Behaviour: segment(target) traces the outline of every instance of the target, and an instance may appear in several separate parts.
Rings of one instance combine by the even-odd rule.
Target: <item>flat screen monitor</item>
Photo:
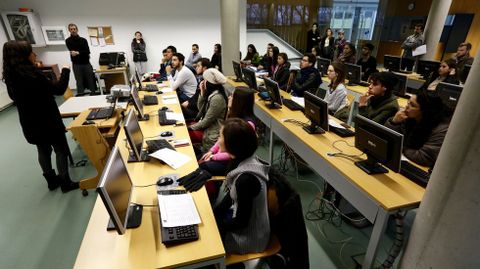
[[[233,61],[232,60],[233,68],[234,72],[236,76],[236,82],[242,82],[243,80],[242,69],[239,62]]]
[[[361,66],[353,64],[346,63],[345,65],[346,67],[346,78],[349,82],[348,81],[348,85],[357,85],[360,83],[361,79],[361,70],[362,72]]]
[[[149,119],[149,115],[148,114],[144,114],[143,109],[143,104],[139,96],[138,89],[136,86],[132,85],[131,88],[131,94],[134,106],[137,111],[138,115],[138,120],[143,121],[143,120],[147,120]]]
[[[330,59],[322,58],[318,58],[317,61],[317,68],[321,74],[321,76],[327,76],[327,73],[328,67],[331,63],[331,61]]]
[[[436,61],[420,60],[418,60],[418,62],[416,72],[417,73],[423,76],[423,78],[427,78],[431,75],[430,74],[438,70],[440,65],[440,62]]]
[[[105,167],[100,178],[97,190],[108,212],[110,219],[107,230],[115,229],[120,235],[125,233],[126,229],[138,227],[141,223],[142,215],[142,205],[130,205],[131,201],[131,192],[133,184],[130,176],[117,146],[114,146],[110,154]]]
[[[407,82],[407,76],[402,74],[395,73],[391,73],[397,78],[397,82],[394,87],[393,92],[395,95],[400,97],[404,97],[406,96]]]
[[[357,114],[355,122],[355,147],[364,152],[367,156],[367,160],[355,162],[356,165],[368,174],[388,173],[388,170],[381,166],[381,163],[395,172],[399,172],[400,170],[402,147],[403,149],[403,135],[364,117]]]
[[[280,93],[280,91],[278,83],[273,80],[268,78],[264,78],[265,87],[269,95],[271,102],[269,106],[268,107],[272,109],[279,108],[283,107],[282,106],[282,101]]]
[[[128,162],[135,162],[148,161],[148,155],[146,151],[142,150],[144,137],[139,124],[137,118],[132,110],[130,110],[127,116],[126,121],[124,125],[124,129],[127,141],[132,151],[129,154]]]
[[[328,103],[319,97],[309,92],[304,92],[304,103],[305,101],[304,114],[311,122],[310,126],[302,127],[307,133],[312,134],[319,133],[323,133],[328,130],[329,125],[328,124]]]
[[[471,65],[465,65],[463,70],[460,75],[460,81],[463,83],[465,83],[466,80],[470,71],[471,67]]]
[[[257,83],[255,73],[255,71],[249,68],[243,68],[242,70],[244,81],[250,88],[256,91],[258,91]]]
[[[399,71],[400,69],[401,57],[397,56],[389,55],[384,55],[384,68],[389,70],[390,71]]]
[[[445,105],[446,106],[452,111],[456,110],[455,109],[461,94],[463,87],[459,85],[451,84],[443,82],[442,82],[437,85],[436,90],[436,91],[438,95],[442,100]]]

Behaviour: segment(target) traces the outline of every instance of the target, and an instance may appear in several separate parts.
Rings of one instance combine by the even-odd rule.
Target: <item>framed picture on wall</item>
[[[65,26],[42,26],[42,31],[47,45],[65,45],[65,40],[67,37],[67,32],[68,32]]]

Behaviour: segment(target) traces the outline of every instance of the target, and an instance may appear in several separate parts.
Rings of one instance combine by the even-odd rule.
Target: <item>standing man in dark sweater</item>
[[[69,51],[70,51],[70,55],[73,66],[74,75],[76,80],[77,88],[77,95],[83,95],[85,88],[89,89],[91,93],[95,93],[96,89],[95,81],[94,80],[93,69],[89,61],[90,56],[90,52],[87,40],[83,38],[78,35],[78,29],[76,25],[72,23],[68,24],[68,29],[70,33],[70,37],[66,39],[66,45]]]
[[[361,58],[357,61],[357,65],[360,65],[362,68],[362,73],[361,80],[364,81],[368,81],[369,76],[373,73],[378,71],[376,69],[377,63],[376,58],[372,56],[371,55],[374,48],[374,45],[370,43],[367,43],[362,46],[362,51]]]

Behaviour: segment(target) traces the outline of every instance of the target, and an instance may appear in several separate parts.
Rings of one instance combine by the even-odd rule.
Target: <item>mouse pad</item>
[[[179,178],[179,174],[166,174],[157,178],[157,181],[163,178],[164,178],[168,177],[173,179],[173,184],[165,186],[160,186],[156,185],[157,192],[160,191],[176,189],[178,188],[179,184],[177,181]]]

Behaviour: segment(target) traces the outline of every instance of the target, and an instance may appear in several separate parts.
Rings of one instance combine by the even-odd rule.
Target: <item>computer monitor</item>
[[[138,89],[135,85],[132,85],[131,88],[131,94],[134,106],[138,113],[138,120],[140,121],[149,120],[149,116],[148,114],[144,114],[143,109],[143,104],[139,96]]]
[[[232,60],[233,68],[234,72],[236,76],[235,82],[242,82],[243,80],[242,69],[239,62],[233,61]]]
[[[98,184],[97,190],[107,210],[110,217],[110,220],[107,227],[107,230],[115,229],[120,235],[125,233],[127,228],[134,228],[140,226],[142,218],[142,205],[131,205],[131,192],[133,185],[130,176],[117,146],[114,146],[110,154]]]
[[[389,55],[384,55],[384,68],[389,70],[390,71],[399,71],[400,69],[401,57],[397,56]]]
[[[396,73],[392,73],[397,79],[398,80],[393,89],[393,94],[400,97],[406,97],[407,81],[407,76],[405,75]]]
[[[461,71],[460,77],[460,81],[463,83],[465,83],[466,80],[470,71],[471,67],[471,65],[465,65],[462,72]]]
[[[148,153],[144,150],[142,150],[144,137],[139,125],[137,118],[132,110],[130,110],[127,116],[126,121],[124,125],[124,129],[127,141],[131,149],[131,152],[129,152],[128,162],[138,162],[149,161]]]
[[[278,83],[273,80],[268,78],[264,78],[264,80],[265,86],[270,98],[271,103],[268,106],[268,108],[273,109],[281,108],[282,106],[282,101],[280,93],[280,91]]]
[[[388,173],[388,170],[381,166],[383,164],[395,172],[400,172],[401,157],[403,145],[403,135],[364,117],[357,114],[355,124],[355,147],[364,152],[367,156],[367,160],[354,162],[356,165],[368,174]]]
[[[348,81],[348,85],[357,85],[360,83],[361,79],[361,70],[362,72],[361,66],[353,64],[346,63],[345,65],[346,67],[346,78],[349,82]]]
[[[418,60],[418,62],[416,72],[417,73],[423,76],[423,78],[428,78],[432,72],[434,72],[438,70],[440,65],[440,62],[436,61],[420,60]]]
[[[249,68],[243,68],[242,70],[244,81],[250,88],[256,91],[258,91],[257,83],[255,73],[255,71]]]
[[[305,101],[304,114],[311,122],[310,126],[302,127],[306,132],[310,134],[323,133],[328,130],[329,125],[328,124],[328,103],[322,99],[315,95],[305,91],[304,96],[304,103]]]
[[[445,105],[446,106],[452,111],[456,110],[455,109],[461,94],[463,87],[459,85],[451,84],[443,82],[442,82],[437,85],[436,90],[436,91],[438,95],[442,100]]]
[[[321,74],[321,76],[327,76],[327,72],[328,68],[331,63],[331,61],[330,59],[322,58],[318,58],[317,61],[317,68]]]

